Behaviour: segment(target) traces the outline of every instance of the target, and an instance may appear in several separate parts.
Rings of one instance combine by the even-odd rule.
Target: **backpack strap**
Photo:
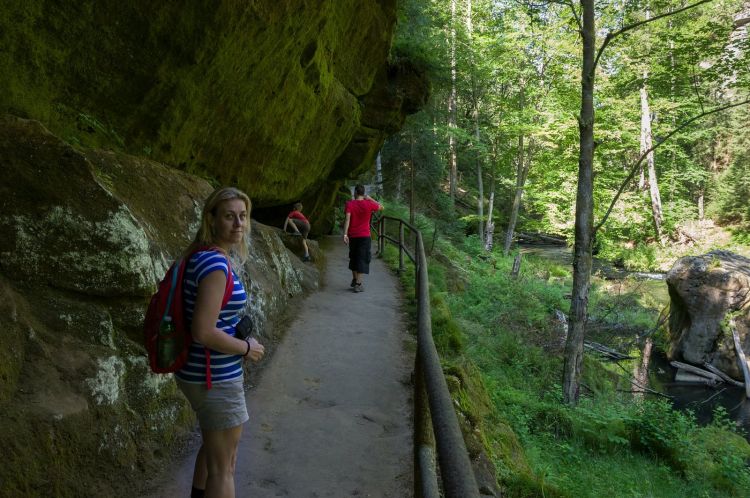
[[[168,296],[164,314],[162,317],[162,321],[168,316],[172,307],[172,303],[177,285],[177,283],[181,281],[183,277],[184,267],[182,258],[173,265],[175,266],[172,268],[171,285],[170,290]]]
[[[230,259],[223,250],[215,246],[198,247],[190,256],[191,258],[196,252],[212,250],[225,254],[227,266],[227,278],[224,295],[221,303],[220,312],[230,300],[234,290],[234,277],[232,271]],[[209,348],[204,346],[204,348],[206,359],[206,389],[210,390],[212,387],[210,361],[210,352]]]

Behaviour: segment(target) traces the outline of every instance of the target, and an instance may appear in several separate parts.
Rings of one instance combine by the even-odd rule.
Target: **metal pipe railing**
[[[383,216],[378,222],[378,247],[381,258],[386,239],[399,246],[399,270],[403,270],[404,252],[415,265],[415,290],[417,302],[417,354],[415,362],[415,496],[434,498],[439,498],[441,487],[445,498],[479,498],[478,488],[465,444],[432,336],[428,273],[427,262],[421,232],[408,223],[398,218]],[[398,241],[386,234],[386,219],[399,222]],[[410,253],[405,243],[404,226],[415,236],[414,253]],[[439,473],[442,486],[438,486],[435,453],[439,464]]]

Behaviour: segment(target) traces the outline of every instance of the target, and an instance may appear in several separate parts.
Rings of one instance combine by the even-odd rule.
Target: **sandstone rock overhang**
[[[326,219],[342,181],[370,164],[386,136],[400,127],[406,114],[420,109],[428,93],[427,81],[406,59],[388,60],[396,13],[396,0],[345,0],[314,2],[283,0],[248,2],[122,2],[114,0],[74,2],[47,2],[32,0],[9,5],[0,12],[0,111],[38,120],[56,135],[75,145],[112,149],[146,157],[223,184],[235,184],[250,194],[259,209],[306,199],[312,221]]]

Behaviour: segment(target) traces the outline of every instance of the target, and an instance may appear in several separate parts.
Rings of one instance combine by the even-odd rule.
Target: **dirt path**
[[[352,293],[346,246],[337,238],[326,246],[327,267],[322,290],[295,304],[299,313],[262,374],[258,385],[249,391],[247,398],[251,419],[245,428],[240,446],[236,474],[237,497],[400,497],[412,496],[412,417],[410,377],[414,355],[401,313],[397,281],[380,260],[373,260],[363,293]],[[163,498],[189,496],[194,453],[175,465],[180,469],[153,496]]]

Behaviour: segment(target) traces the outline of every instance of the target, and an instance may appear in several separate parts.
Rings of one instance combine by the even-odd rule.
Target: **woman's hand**
[[[244,358],[248,358],[255,362],[259,361],[264,355],[265,349],[263,345],[259,343],[256,339],[251,337],[252,338],[245,339],[249,347],[247,354]]]

